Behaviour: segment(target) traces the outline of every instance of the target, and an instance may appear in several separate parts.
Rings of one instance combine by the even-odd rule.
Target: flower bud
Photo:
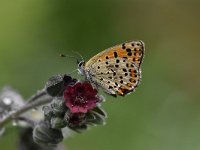
[[[66,121],[68,126],[70,127],[74,127],[81,126],[86,123],[86,118],[84,113],[72,113],[68,111],[68,112],[65,113],[64,120]]]
[[[52,77],[47,81],[47,82],[45,86],[46,90],[49,95],[54,97],[57,96],[62,96],[64,90],[66,86],[71,85],[73,85],[76,81],[76,79],[72,79],[70,76],[64,75],[56,75]]]
[[[66,127],[67,125],[66,121],[62,118],[60,117],[53,117],[52,116],[51,121],[50,123],[52,128],[59,129]]]
[[[44,119],[46,120],[50,120],[53,115],[53,112],[50,106],[43,106],[42,111],[43,109],[44,115]]]
[[[59,129],[55,129],[51,128],[49,123],[44,121],[42,121],[37,125],[36,125],[33,131],[33,139],[37,144],[49,146],[54,146],[61,142],[63,140],[63,136],[61,130]]]
[[[60,97],[59,98],[55,98],[51,104],[50,105],[52,109],[53,113],[55,116],[59,116],[63,114],[64,115],[67,110],[67,108],[64,104],[64,99]]]

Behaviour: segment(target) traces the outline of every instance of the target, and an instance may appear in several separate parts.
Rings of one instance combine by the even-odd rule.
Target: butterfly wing
[[[85,65],[85,71],[89,77],[90,81],[98,86],[102,87],[104,90],[110,94],[115,95],[122,95],[122,96],[133,91],[138,85],[140,81],[141,77],[141,72],[140,65],[141,65],[144,54],[144,43],[141,41],[131,41],[133,42],[129,42],[118,45],[103,51],[100,53],[91,58]]]

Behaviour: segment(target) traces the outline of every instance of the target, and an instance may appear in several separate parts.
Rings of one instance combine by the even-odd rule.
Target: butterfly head
[[[77,61],[78,67],[78,71],[81,75],[85,75],[85,69],[84,71],[85,61],[83,60],[79,61]]]

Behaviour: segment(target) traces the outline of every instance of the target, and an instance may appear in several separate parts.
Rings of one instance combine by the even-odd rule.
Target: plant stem
[[[39,91],[34,95],[32,96],[26,101],[26,104],[28,104],[38,99],[39,98],[40,98],[45,95],[46,95],[46,91],[47,90],[43,89]]]
[[[17,117],[17,121],[21,121],[26,122],[29,126],[34,128],[37,123],[36,121],[32,120],[27,117],[22,116],[18,116],[20,117]]]
[[[43,105],[52,101],[52,97],[48,95],[42,90],[41,93],[37,93],[37,94],[32,96],[28,101],[28,103],[24,103],[26,104],[17,110],[10,112],[10,114],[8,114],[5,118],[0,121],[0,128],[1,128],[6,124],[12,120],[15,119],[22,114],[36,107]]]

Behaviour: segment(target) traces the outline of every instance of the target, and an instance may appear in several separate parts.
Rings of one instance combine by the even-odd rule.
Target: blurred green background
[[[199,91],[200,79],[200,72],[199,68],[200,60],[200,47],[199,42],[200,28],[200,1],[196,0],[87,0],[68,0],[64,1],[42,0],[20,0],[16,1],[6,0],[0,0],[0,87],[9,84],[19,91],[26,98],[44,86],[45,82],[50,76],[61,73],[69,73],[78,67],[73,59],[67,59],[59,58],[59,53],[72,54],[71,50],[78,51],[87,60],[94,55],[104,49],[125,41],[138,39],[144,41],[146,45],[146,49],[145,58],[142,66],[143,74],[142,84],[139,87],[133,94],[115,99],[109,96],[105,96],[107,100],[103,105],[108,114],[107,125],[95,127],[81,134],[76,134],[63,142],[69,150],[170,150],[200,150],[200,95]],[[7,131],[5,136],[0,139],[0,149],[13,150],[16,148],[15,144],[17,140],[17,132],[16,128],[12,128]],[[77,77],[76,72],[73,76]]]

